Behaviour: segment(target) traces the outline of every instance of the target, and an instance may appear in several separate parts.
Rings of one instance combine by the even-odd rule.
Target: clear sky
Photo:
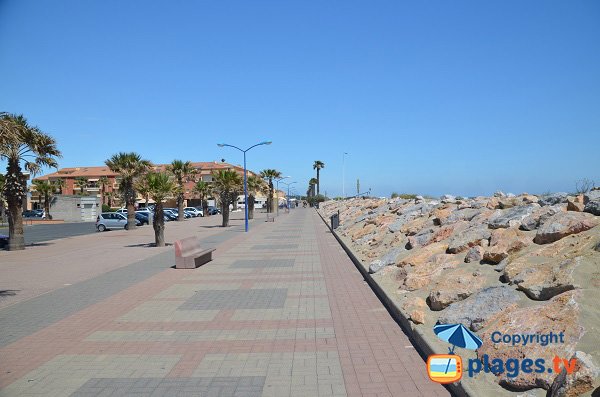
[[[305,193],[315,159],[325,162],[320,189],[331,197],[342,193],[342,153],[346,151],[346,194],[355,193],[357,177],[363,191],[371,187],[375,195],[388,195],[393,191],[438,195],[448,193],[463,195],[489,194],[499,189],[509,192],[573,191],[576,180],[586,177],[600,183],[600,1],[305,1],[213,1],[83,0],[57,1],[0,0],[0,110],[25,114],[31,122],[56,138],[63,153],[60,167],[100,165],[117,151],[136,151],[157,164],[175,160],[243,162],[241,153],[215,146],[218,141],[246,147],[266,138],[274,143],[248,152],[249,169],[276,168],[297,181],[298,192]]]

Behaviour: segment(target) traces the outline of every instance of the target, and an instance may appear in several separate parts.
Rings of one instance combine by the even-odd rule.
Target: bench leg
[[[212,252],[213,251],[209,252],[196,258],[195,259],[195,266],[198,267],[212,260]]]

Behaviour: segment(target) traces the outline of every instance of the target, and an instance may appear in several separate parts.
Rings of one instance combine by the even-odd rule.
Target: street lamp
[[[297,183],[296,181],[288,183],[283,182],[281,183],[287,186],[287,195],[286,199],[288,210],[289,212],[289,208],[290,206],[289,201],[290,185]]]
[[[347,152],[343,152],[343,171],[342,184],[343,184],[342,189],[343,191],[342,196],[345,200],[345,156],[349,154]]]
[[[286,177],[277,178],[276,181],[277,199],[277,216],[279,213],[279,191],[278,187],[279,181],[280,181],[287,178],[291,178],[291,176],[284,176]]]
[[[248,204],[247,181],[246,155],[249,150],[257,146],[264,145],[270,145],[273,141],[264,141],[251,146],[244,150],[236,146],[228,144],[222,143],[216,144],[220,147],[231,147],[243,152],[244,160],[244,195],[245,199],[244,203],[245,211],[245,232],[248,232],[249,228],[248,219]]]

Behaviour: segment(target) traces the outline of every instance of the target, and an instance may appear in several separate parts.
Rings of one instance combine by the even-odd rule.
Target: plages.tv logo
[[[455,347],[459,347],[474,350],[478,349],[483,343],[480,338],[461,324],[438,324],[434,326],[434,333],[441,339],[453,345],[449,350],[449,354],[436,354],[428,356],[427,365],[427,370],[429,378],[433,381],[439,383],[444,384],[457,382],[462,378],[463,370],[462,358],[454,353]]]
[[[564,368],[569,375],[575,370],[577,361],[575,358],[569,360],[554,356],[551,364],[547,366],[544,358],[509,358],[505,360],[498,358],[490,359],[486,353],[482,357],[468,359],[467,366],[463,366],[462,358],[454,353],[456,347],[473,350],[477,350],[483,343],[479,337],[461,324],[436,324],[433,330],[438,337],[452,345],[449,349],[449,354],[436,354],[428,356],[427,365],[427,371],[430,379],[435,382],[444,384],[458,382],[462,377],[465,371],[470,378],[482,371],[496,375],[505,374],[509,378],[515,378],[521,373],[559,373]],[[564,333],[532,334],[503,334],[497,331],[491,334],[491,341],[496,344],[503,343],[513,345],[524,345],[536,343],[545,346],[555,343],[564,343]]]

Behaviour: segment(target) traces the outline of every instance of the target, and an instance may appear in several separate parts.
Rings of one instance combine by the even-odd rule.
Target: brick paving
[[[141,264],[168,261],[166,252],[120,268],[118,274],[130,281],[106,294],[94,294],[93,290],[107,288],[106,282],[96,282],[102,275],[74,285],[85,284],[86,290],[96,298],[83,307],[68,311],[51,322],[17,335],[0,348],[0,396],[93,396],[118,395],[185,396],[435,396],[448,395],[447,391],[427,378],[425,364],[314,211],[307,209],[299,209],[280,215],[275,222],[254,222],[249,234],[235,233],[215,239],[217,249],[212,262],[194,270],[158,269],[137,280],[131,273],[139,272]],[[0,319],[10,322],[15,313],[8,310],[18,307],[24,310],[23,316],[38,314],[42,303],[35,301],[28,306],[26,302],[0,310]]]

